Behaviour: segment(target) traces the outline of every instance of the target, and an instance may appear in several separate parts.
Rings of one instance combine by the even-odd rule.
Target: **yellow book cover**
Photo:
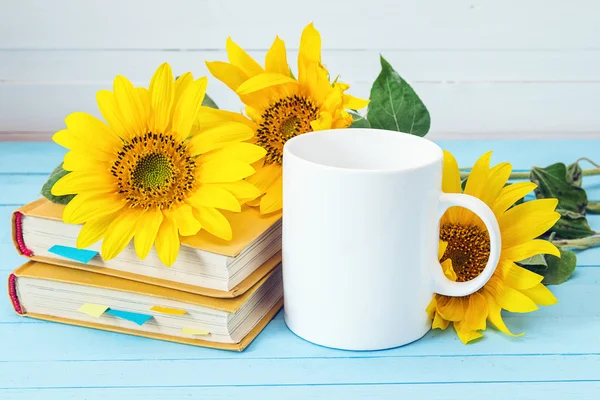
[[[99,253],[85,264],[49,251],[55,244],[76,250],[75,242],[82,225],[70,225],[62,222],[63,207],[43,198],[17,209],[12,217],[13,242],[18,252],[32,260],[50,263],[179,290],[212,297],[230,298],[243,294],[277,265],[281,258],[281,212],[263,216],[254,208],[243,206],[243,212],[237,213],[224,211],[233,228],[233,240],[227,241],[215,237],[202,230],[197,235],[181,238],[182,246],[178,258],[172,267],[165,267],[153,249],[144,261],[137,257],[132,243],[117,257],[109,261],[103,260],[99,254],[100,242],[88,248]]]
[[[8,291],[13,308],[19,315],[51,321],[187,344],[229,350],[243,351],[282,307],[282,283],[281,268],[276,268],[268,273],[242,295],[234,298],[217,298],[195,294],[71,268],[30,261],[9,274]]]

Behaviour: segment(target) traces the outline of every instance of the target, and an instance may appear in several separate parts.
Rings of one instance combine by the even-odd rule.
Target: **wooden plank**
[[[489,135],[501,135],[506,132],[518,133],[523,139],[532,134],[559,134],[566,138],[573,134],[589,134],[591,138],[599,138],[600,114],[596,112],[594,99],[600,97],[600,83],[585,84],[581,83],[472,83],[456,84],[421,83],[413,85],[428,107],[433,118],[432,123],[431,137],[460,134],[472,138],[480,138]],[[70,112],[83,111],[98,115],[95,95],[98,90],[111,88],[109,82],[105,84],[11,84],[0,85],[0,126],[3,131],[33,131],[54,132],[64,127],[64,119]],[[241,104],[235,95],[221,83],[212,80],[207,91],[220,107],[236,111],[241,110]],[[352,94],[368,98],[371,82],[353,82]]]
[[[600,50],[505,51],[487,50],[470,51],[462,50],[405,50],[377,49],[356,51],[346,50],[323,50],[322,60],[333,76],[340,75],[342,80],[373,82],[380,70],[379,55],[383,55],[398,71],[404,78],[416,82],[503,82],[600,81]],[[158,50],[137,51],[133,50],[112,51],[108,50],[87,50],[77,51],[58,50],[54,51],[0,51],[0,80],[6,83],[85,82],[110,83],[118,73],[140,83],[149,81],[156,67],[165,61],[170,63],[176,75],[190,70],[197,76],[209,75],[203,61],[228,60],[225,50],[164,51]],[[296,72],[297,50],[288,50],[288,62]],[[265,57],[266,51],[250,51],[249,54],[262,64]]]
[[[0,396],[5,399],[18,400],[51,400],[56,399],[65,400],[72,399],[103,400],[107,398],[136,400],[159,399],[170,400],[190,397],[199,399],[228,400],[243,398],[269,400],[343,399],[347,400],[373,398],[380,400],[389,400],[426,398],[430,400],[463,400],[467,398],[484,398],[488,400],[529,400],[536,398],[551,400],[575,399],[582,400],[597,400],[600,389],[600,381],[546,382],[469,383],[370,385],[311,385],[252,386],[200,387],[196,386],[182,387],[165,387],[115,388],[111,387],[91,388],[80,387],[52,389],[16,389],[0,390]]]
[[[13,389],[31,387],[35,376],[35,388],[92,387],[137,387],[201,385],[206,386],[252,385],[333,384],[446,383],[556,381],[596,381],[600,380],[600,355],[575,355],[570,357],[538,355],[522,356],[499,355],[482,357],[427,357],[339,358],[327,359],[313,358],[291,359],[287,358],[242,360],[236,358],[213,360],[155,360],[151,359],[124,361],[58,362],[53,361],[41,362],[30,361],[18,368],[8,363],[0,363],[0,387]]]
[[[475,2],[471,0],[414,2],[409,0],[377,0],[353,3],[351,7],[344,1],[305,0],[301,6],[286,7],[278,0],[260,0],[230,4],[215,0],[193,1],[179,1],[176,7],[159,0],[138,0],[125,2],[112,0],[91,4],[70,0],[48,2],[30,0],[7,3],[2,11],[5,18],[0,26],[0,49],[103,49],[222,49],[227,36],[231,35],[248,48],[267,49],[276,34],[296,45],[302,28],[313,20],[324,36],[324,47],[340,49],[384,49],[574,49],[597,48],[599,31],[593,0],[579,0],[568,2],[557,0],[508,0],[501,2]]]

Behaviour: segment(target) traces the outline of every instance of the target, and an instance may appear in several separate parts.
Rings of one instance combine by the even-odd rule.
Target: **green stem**
[[[578,249],[585,249],[593,247],[600,245],[600,236],[595,236],[579,239],[571,239],[557,240],[553,240],[552,243],[559,247],[563,248]]]
[[[530,176],[530,172],[514,172],[510,174],[509,179],[514,180],[528,180]],[[600,175],[600,168],[595,168],[593,169],[583,170],[582,173],[583,176],[587,176]],[[467,178],[471,172],[467,171],[461,171],[460,174],[461,179]]]

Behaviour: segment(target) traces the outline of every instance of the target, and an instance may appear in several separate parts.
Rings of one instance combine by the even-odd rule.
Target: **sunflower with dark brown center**
[[[553,226],[560,216],[556,211],[557,199],[545,199],[530,201],[512,207],[516,202],[537,187],[529,181],[506,185],[511,169],[510,163],[502,163],[490,168],[490,153],[486,153],[476,163],[468,179],[464,193],[480,198],[489,206],[496,216],[501,231],[502,243],[501,257],[493,276],[479,291],[464,297],[451,297],[435,294],[427,310],[432,319],[432,328],[446,329],[452,323],[460,339],[465,343],[483,336],[480,331],[485,330],[488,322],[504,333],[513,335],[502,319],[501,310],[523,313],[537,310],[539,305],[551,305],[557,301],[553,295],[541,282],[543,277],[519,266],[515,263],[538,254],[552,254],[560,257],[558,249],[550,242],[536,238]],[[451,280],[465,282],[477,277],[485,267],[490,253],[490,241],[485,225],[475,214],[463,208],[451,207],[441,219],[439,258],[444,274]],[[452,154],[444,151],[443,192],[458,193],[462,192],[458,166]]]
[[[287,59],[284,42],[277,37],[266,55],[264,68],[229,38],[226,45],[229,62],[208,62],[207,66],[212,74],[235,91],[246,106],[246,114],[255,125],[256,143],[267,151],[266,159],[256,166],[257,172],[246,180],[257,186],[265,195],[248,204],[260,206],[261,213],[270,213],[280,210],[282,206],[282,192],[281,167],[283,155],[283,145],[291,138],[312,131],[348,127],[353,121],[348,109],[360,110],[368,104],[368,100],[359,99],[344,93],[350,86],[346,84],[330,81],[328,72],[321,62],[321,36],[311,23],[304,30],[301,38],[298,59],[298,80],[291,74]],[[231,116],[237,121],[239,116]]]

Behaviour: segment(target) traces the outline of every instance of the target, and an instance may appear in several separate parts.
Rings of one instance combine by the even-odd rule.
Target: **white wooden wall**
[[[277,33],[284,40],[290,50],[289,60],[294,66],[301,29],[312,20],[323,36],[323,58],[332,75],[341,74],[343,80],[352,84],[352,93],[368,97],[370,86],[379,71],[378,54],[383,54],[402,75],[412,83],[430,110],[432,117],[432,136],[450,138],[600,137],[600,2],[596,0],[261,0],[104,0],[100,1],[66,0],[0,0],[0,138],[46,137],[63,126],[63,118],[71,111],[85,111],[97,114],[95,91],[110,87],[115,74],[125,75],[137,84],[146,84],[155,68],[163,61],[170,61],[176,73],[191,71],[201,76],[207,73],[203,60],[225,60],[224,44],[228,35],[261,60]],[[241,109],[237,99],[224,85],[211,79],[208,92],[222,108]]]

